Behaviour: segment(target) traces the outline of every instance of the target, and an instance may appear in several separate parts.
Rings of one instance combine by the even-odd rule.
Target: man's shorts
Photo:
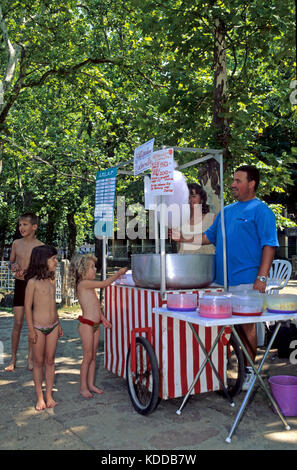
[[[25,280],[15,279],[15,285],[13,302],[13,306],[15,307],[20,306],[24,306],[25,294],[26,287],[27,285],[27,281]]]

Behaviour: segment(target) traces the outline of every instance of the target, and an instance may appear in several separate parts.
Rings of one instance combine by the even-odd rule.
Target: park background
[[[166,0],[0,0],[0,260],[7,260],[12,241],[18,236],[16,225],[19,214],[31,210],[40,217],[38,238],[59,248],[61,256],[70,258],[75,250],[100,250],[99,241],[94,240],[95,173],[131,159],[135,148],[154,137],[156,148],[173,146],[223,149],[225,202],[232,202],[228,189],[233,170],[242,163],[253,163],[261,170],[262,178],[259,194],[275,212],[280,236],[287,242],[285,255],[296,256],[296,181],[297,129],[296,0],[226,0]],[[91,404],[79,398],[79,371],[82,355],[77,329],[77,314],[67,307],[61,319],[65,335],[59,342],[56,381],[59,404],[57,409],[35,414],[31,373],[24,371],[28,335],[22,334],[20,363],[13,377],[1,376],[1,399],[3,403],[1,419],[1,449],[78,449],[82,450],[141,449],[226,449],[225,437],[231,421],[232,409],[219,395],[198,396],[192,400],[205,405],[188,407],[182,421],[176,417],[176,402],[163,401],[150,421],[133,412],[124,381],[103,369],[103,353],[100,357],[100,380],[105,390],[104,396]],[[296,449],[296,418],[292,419],[292,431],[285,431],[260,393],[229,449]],[[125,195],[127,203],[143,203],[143,180],[120,176],[117,186],[118,194]],[[216,167],[206,165],[188,170],[187,177],[219,192]],[[7,361],[9,356],[12,319],[11,309],[1,309],[1,336]],[[144,248],[142,242],[128,240],[126,244],[121,241],[124,255]],[[269,373],[284,373],[283,360],[272,356]],[[287,364],[287,373],[295,373],[296,365]]]
[[[267,202],[276,214],[281,243],[286,249],[277,256],[290,258],[295,268],[297,231],[296,227],[297,131],[296,1],[216,1],[170,0],[166,2],[129,0],[50,1],[46,0],[28,1],[2,0],[0,8],[0,92],[0,158],[1,162],[0,225],[0,259],[7,259],[12,241],[18,236],[16,224],[19,213],[34,211],[40,218],[38,238],[59,248],[62,257],[70,258],[75,251],[87,246],[98,255],[100,268],[100,242],[93,237],[96,172],[130,160],[136,147],[150,139],[155,138],[155,148],[175,147],[223,149],[225,202],[231,202],[231,196],[228,190],[233,170],[242,163],[256,164],[263,176],[258,195]],[[117,194],[125,195],[127,204],[143,203],[143,180],[121,175],[117,183]],[[207,185],[218,194],[220,185],[216,166],[208,164],[185,171],[187,179]],[[151,248],[141,241],[116,241],[112,243],[112,257],[126,263],[131,253]],[[192,155],[183,155],[183,161],[191,160]]]

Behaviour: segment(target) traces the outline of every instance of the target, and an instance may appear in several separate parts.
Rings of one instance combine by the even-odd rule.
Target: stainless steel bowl
[[[214,280],[215,270],[215,255],[211,254],[200,254],[166,254],[166,289],[185,289],[206,287]],[[132,256],[131,263],[133,279],[137,287],[144,287],[154,289],[160,289],[161,284],[160,265],[161,256],[158,254],[137,254]]]

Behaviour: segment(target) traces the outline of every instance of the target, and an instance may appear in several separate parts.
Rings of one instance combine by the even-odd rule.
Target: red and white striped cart
[[[135,348],[135,337],[142,333],[149,334],[149,341],[154,352],[159,373],[159,389],[156,393],[157,397],[163,399],[175,398],[184,396],[188,391],[205,358],[205,354],[197,344],[192,331],[187,327],[186,322],[164,316],[155,316],[152,312],[154,308],[161,307],[167,302],[162,299],[160,291],[114,284],[105,289],[105,314],[112,324],[112,329],[105,329],[105,368],[119,376],[128,379],[127,367],[131,346],[133,352]],[[226,386],[227,356],[227,346],[230,335],[225,332],[213,352],[211,357],[222,381]],[[207,364],[191,393],[195,394],[219,390],[221,386],[211,366]],[[218,334],[219,327],[205,327],[197,326],[198,334],[208,352]],[[144,404],[136,407],[137,411],[144,414],[154,410]],[[201,293],[208,289],[198,289],[185,292]],[[149,360],[141,357],[142,369],[145,370],[144,363]],[[152,394],[152,383],[147,385]],[[211,291],[222,291],[222,289],[211,289]],[[133,357],[132,357],[132,373],[133,369]],[[153,404],[154,409],[157,403]],[[134,370],[136,366],[134,362]]]
[[[214,339],[218,337],[218,327],[206,327],[195,325],[196,331],[187,328],[186,322],[169,317],[155,316],[152,309],[164,306],[168,292],[165,276],[166,269],[164,196],[161,192],[160,229],[160,236],[157,229],[155,234],[156,251],[160,256],[160,290],[114,284],[105,289],[105,315],[112,324],[112,328],[105,331],[105,366],[107,370],[127,379],[128,389],[133,405],[138,412],[145,414],[152,411],[157,405],[159,398],[167,399],[180,397],[186,395],[194,380],[195,385],[191,393],[195,394],[223,389],[229,400],[231,395],[226,388],[227,354],[227,335],[221,337],[211,354],[211,364],[208,358]],[[221,150],[186,149],[174,148],[174,150],[200,153],[206,155],[198,159],[180,166],[179,170],[213,158],[220,164],[220,202],[222,215],[221,219],[224,249],[223,257],[224,267],[224,289],[227,288],[223,191],[223,159]],[[103,262],[106,263],[106,239],[103,236]],[[102,271],[107,272],[105,263]],[[197,329],[199,340],[197,344]],[[185,292],[194,292],[192,289]],[[160,250],[158,244],[160,237]],[[205,291],[200,289],[197,293]],[[197,373],[199,378],[196,383]],[[117,173],[129,173],[123,171]]]

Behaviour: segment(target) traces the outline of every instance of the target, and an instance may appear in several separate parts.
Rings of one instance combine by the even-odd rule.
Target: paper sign
[[[164,149],[157,151],[152,154],[151,175],[151,194],[155,196],[159,195],[172,194],[174,190],[174,175],[173,152],[173,148],[168,149]]]
[[[134,154],[134,175],[137,175],[151,168],[151,156],[153,152],[154,143],[154,139],[150,139],[152,140],[148,141],[135,149]]]
[[[144,179],[144,205],[146,210],[148,210],[157,203],[157,199],[151,193],[151,180],[149,176],[145,176]]]
[[[97,172],[96,179],[95,213],[94,214],[95,224],[94,231],[96,238],[100,238],[104,237],[113,238],[114,207],[116,185],[117,167],[109,169]]]

